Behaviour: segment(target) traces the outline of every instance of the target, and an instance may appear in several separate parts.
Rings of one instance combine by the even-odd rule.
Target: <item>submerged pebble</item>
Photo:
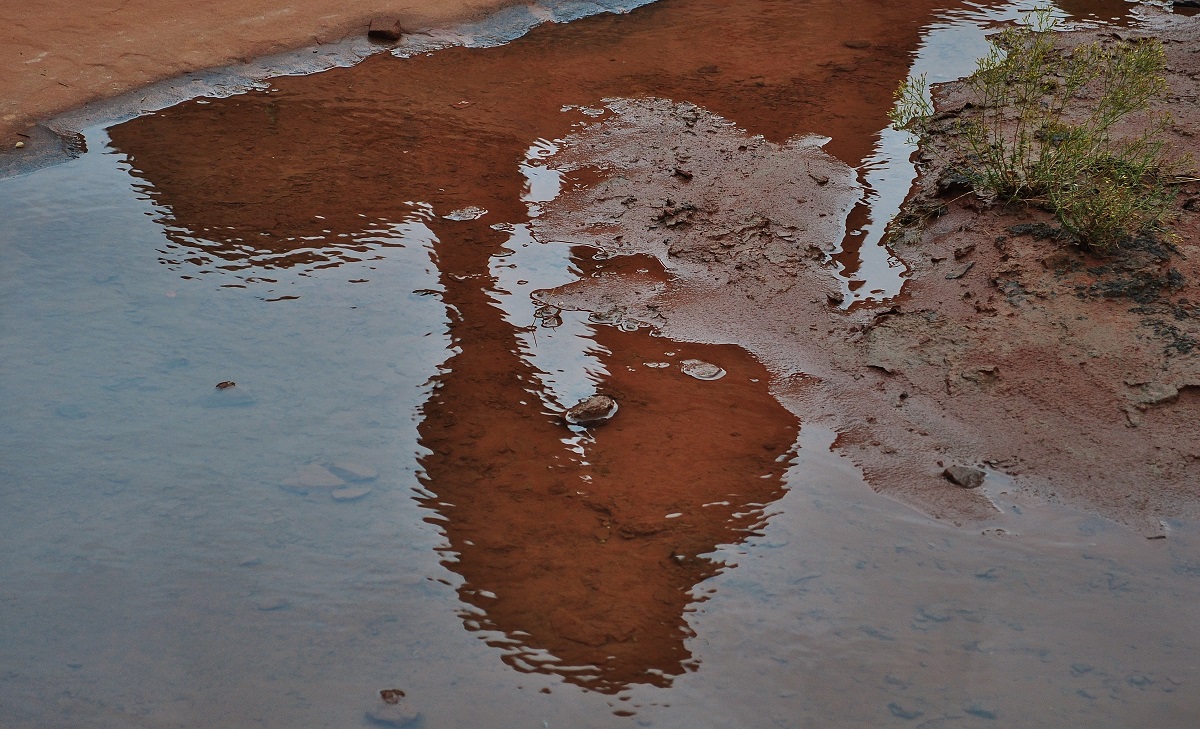
[[[303,493],[316,489],[330,489],[345,486],[345,481],[323,466],[315,463],[302,467],[280,483],[286,489]]]
[[[364,498],[372,492],[370,488],[355,487],[353,488],[341,488],[335,489],[331,492],[331,496],[335,502],[350,502],[359,500]]]
[[[378,478],[379,474],[377,469],[367,464],[349,460],[338,460],[329,465],[328,470],[335,475],[346,481],[356,482],[369,481]]]
[[[683,373],[700,380],[709,381],[720,379],[725,376],[726,372],[724,369],[714,364],[695,359],[686,359],[680,362],[680,368]]]
[[[617,402],[611,397],[604,395],[594,395],[582,400],[574,406],[567,410],[564,417],[567,422],[574,425],[587,426],[598,425],[607,421],[615,415],[618,409]]]

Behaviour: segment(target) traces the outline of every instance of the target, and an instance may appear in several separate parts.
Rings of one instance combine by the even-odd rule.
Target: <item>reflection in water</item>
[[[223,99],[195,100],[115,127],[111,136],[144,180],[173,244],[162,257],[187,275],[222,273],[224,278],[269,278],[259,284],[279,295],[297,273],[336,263],[353,269],[348,279],[370,278],[370,252],[356,241],[365,229],[406,218],[413,200],[429,201],[439,216],[473,205],[491,211],[484,221],[518,223],[557,182],[538,161],[572,125],[587,120],[604,97],[654,96],[693,102],[777,143],[804,133],[831,137],[826,150],[853,166],[871,159],[897,83],[906,75],[923,26],[948,4],[926,0],[895,6],[860,0],[855,2],[758,0],[734,4],[712,0],[664,0],[624,16],[596,16],[564,26],[545,26],[508,45],[489,49],[456,48],[410,59],[377,56],[353,68],[275,80],[272,90]],[[855,260],[862,237],[848,237],[846,256]],[[846,16],[856,17],[853,29],[844,28]]]
[[[686,617],[700,584],[720,567],[702,556],[751,534],[783,491],[782,478],[798,424],[767,392],[768,373],[739,349],[669,343],[645,332],[589,324],[575,314],[534,317],[529,292],[637,261],[595,261],[590,250],[532,240],[524,223],[569,183],[543,162],[573,125],[592,120],[603,97],[649,95],[692,101],[775,141],[810,132],[830,136],[829,151],[855,162],[869,154],[919,31],[935,3],[891,9],[862,1],[853,35],[830,34],[847,11],[844,3],[667,1],[625,17],[595,17],[565,27],[543,28],[508,46],[483,50],[454,49],[410,60],[379,56],[351,69],[276,81],[272,91],[186,104],[115,127],[110,135],[141,177],[174,247],[161,250],[162,260],[186,276],[217,275],[225,285],[250,286],[282,299],[294,280],[333,266],[351,282],[370,282],[395,225],[420,225],[433,246],[453,346],[419,422],[425,503],[448,540],[444,558],[466,581],[459,594],[472,607],[465,624],[484,631],[515,669],[557,674],[579,685],[610,694],[633,684],[666,685],[693,665]],[[616,397],[622,408],[615,421],[590,433],[571,433],[555,414],[596,390]],[[689,378],[677,366],[684,358],[714,362],[729,373],[717,382]]]
[[[581,454],[559,418],[545,414],[529,379],[509,375],[502,340],[495,350],[477,340],[447,363],[448,372],[425,409],[422,443],[433,452],[422,459],[428,499],[449,539],[446,555],[451,567],[466,579],[459,595],[476,610],[467,615],[467,627],[498,632],[489,642],[504,648],[506,662],[519,670],[558,673],[573,683],[611,693],[637,682],[663,686],[690,666],[685,616],[697,585],[717,571],[718,565],[702,557],[720,545],[738,543],[764,519],[764,508],[782,494],[783,457],[796,439],[797,423],[768,395],[763,368],[736,348],[678,344],[609,327],[596,332],[597,352],[611,375],[598,385],[621,404],[617,418],[580,439]],[[719,382],[700,382],[681,373],[677,362],[703,356],[731,372]],[[661,361],[676,363],[670,369],[645,367]]]
[[[703,556],[754,533],[783,491],[783,472],[799,426],[767,393],[768,374],[744,353],[731,348],[680,344],[554,314],[534,319],[527,293],[607,268],[584,249],[532,240],[524,223],[567,182],[541,162],[574,124],[587,122],[603,97],[650,95],[694,102],[776,142],[801,134],[827,134],[831,153],[875,172],[892,89],[907,74],[921,27],[943,3],[818,2],[667,0],[626,17],[596,17],[564,27],[539,29],[509,46],[484,50],[454,49],[410,60],[379,56],[356,67],[303,78],[280,78],[269,92],[190,102],[112,129],[113,145],[127,155],[170,240],[160,258],[186,278],[215,274],[225,286],[251,286],[282,299],[293,282],[332,267],[354,284],[374,281],[387,247],[414,237],[432,245],[450,322],[451,350],[421,415],[423,503],[446,536],[445,562],[462,576],[467,628],[483,631],[512,668],[558,675],[581,686],[611,694],[634,684],[665,685],[694,666],[687,618],[700,584],[720,569]],[[622,406],[615,421],[588,434],[569,431],[555,413],[595,390],[614,396]],[[860,271],[889,258],[873,228],[871,250],[864,254],[852,237],[839,259],[847,275],[858,274],[866,291],[895,291],[863,281]],[[714,362],[729,374],[707,383],[683,375],[677,362],[691,358]],[[852,33],[832,32],[848,14],[858,19]]]
[[[506,49],[367,63],[362,69],[278,82],[279,92],[187,105],[113,129],[117,147],[132,156],[171,241],[128,190],[132,178],[93,128],[83,158],[0,184],[0,269],[3,273],[0,458],[0,622],[0,723],[7,727],[367,726],[381,689],[402,688],[430,726],[629,726],[612,708],[636,709],[641,726],[1193,727],[1197,716],[1194,611],[1200,592],[1196,525],[1173,525],[1170,539],[1148,542],[1103,521],[1066,513],[1058,522],[1014,494],[1008,535],[936,525],[869,491],[856,470],[828,449],[835,436],[807,426],[793,458],[797,423],[765,397],[761,369],[735,349],[680,345],[566,313],[536,315],[529,291],[601,272],[653,288],[662,273],[645,259],[596,261],[589,250],[529,238],[530,206],[579,180],[560,179],[538,160],[583,112],[558,106],[630,90],[693,99],[775,140],[799,131],[827,132],[844,160],[863,159],[907,58],[903,36],[925,22],[926,5],[678,1],[629,16],[545,29]],[[281,476],[342,455],[379,467],[369,496],[347,502],[279,490]],[[554,414],[598,390],[622,401],[617,419],[589,435],[567,430]],[[710,383],[683,376],[677,365],[691,357],[719,364],[729,374]],[[837,33],[849,11],[871,49],[847,49]],[[213,383],[236,378],[239,407],[215,407]],[[183,274],[208,280],[184,282],[153,260],[155,248]],[[865,59],[856,72],[836,70],[845,53]],[[259,302],[254,294],[302,297],[284,304]],[[445,215],[475,206],[483,217]],[[408,496],[420,484],[424,509]]]

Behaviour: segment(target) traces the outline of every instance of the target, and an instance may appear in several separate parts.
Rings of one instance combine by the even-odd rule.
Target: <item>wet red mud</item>
[[[689,668],[686,616],[694,587],[720,567],[700,556],[745,537],[782,492],[782,457],[795,441],[799,412],[850,423],[840,444],[862,463],[872,484],[940,517],[987,518],[994,510],[983,495],[952,488],[938,478],[935,460],[978,453],[978,442],[958,432],[938,406],[943,394],[905,384],[863,360],[864,310],[847,317],[826,304],[820,277],[803,274],[813,288],[764,325],[747,328],[803,353],[807,366],[770,373],[740,347],[687,344],[601,326],[594,336],[609,374],[597,387],[620,402],[622,410],[583,447],[587,466],[563,441],[569,431],[538,399],[537,373],[519,349],[517,329],[497,306],[490,263],[509,237],[489,224],[528,221],[520,163],[533,140],[562,138],[591,118],[564,105],[599,107],[605,97],[657,97],[693,103],[777,144],[800,134],[828,134],[827,153],[852,165],[868,156],[922,27],[945,3],[743,2],[667,0],[625,16],[598,16],[560,27],[542,27],[508,46],[483,50],[457,48],[409,60],[380,55],[352,68],[275,81],[270,92],[191,102],[114,127],[109,134],[162,212],[173,245],[161,258],[184,276],[218,276],[229,285],[260,287],[270,298],[288,295],[274,275],[357,262],[380,253],[351,241],[367,231],[412,218],[415,201],[433,206],[427,218],[455,348],[420,420],[426,502],[447,537],[446,563],[466,580],[459,593],[476,611],[463,617],[468,627],[498,631],[507,661],[517,669],[554,673],[593,690],[614,693],[633,683],[665,684]],[[645,368],[642,363],[691,357],[718,363],[730,373],[718,382],[696,382],[672,368]],[[439,217],[470,205],[490,211],[477,221],[449,221]],[[705,305],[695,301],[678,321],[705,322]],[[597,269],[585,254],[573,260],[584,277]],[[926,412],[923,421],[892,417],[903,408]]]

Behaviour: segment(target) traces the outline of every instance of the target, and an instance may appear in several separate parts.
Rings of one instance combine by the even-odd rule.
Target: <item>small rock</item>
[[[488,213],[487,209],[477,206],[469,206],[451,212],[443,216],[444,219],[454,221],[467,221],[479,219]],[[465,102],[459,102],[460,104]]]
[[[219,390],[224,390],[235,387],[237,384],[233,381],[223,381],[214,386]]]
[[[405,31],[399,20],[392,18],[378,18],[371,21],[368,32],[368,37],[373,38],[390,41],[397,41],[401,38]]]
[[[844,302],[845,298],[844,294],[839,291],[837,292],[829,292],[825,295],[828,301],[831,305],[837,306],[840,305]]]
[[[726,375],[726,371],[717,365],[696,359],[685,359],[680,362],[680,368],[683,373],[700,380],[709,381],[720,379]]]
[[[398,729],[417,726],[421,722],[422,715],[412,707],[405,697],[405,692],[399,689],[385,689],[380,691],[380,703],[373,709],[366,712],[365,717],[368,722],[378,725]]]
[[[982,471],[973,468],[962,466],[950,466],[945,469],[942,474],[944,478],[957,485],[967,489],[973,489],[979,487],[983,482],[986,474]]]
[[[25,147],[25,143],[22,141],[17,141],[14,146],[15,148],[20,149]]]
[[[594,395],[584,399],[566,411],[564,418],[570,424],[587,427],[601,424],[611,419],[616,413],[618,409],[618,403],[612,398],[605,395]]]
[[[331,496],[335,502],[350,502],[360,500],[370,494],[373,491],[369,488],[356,487],[352,488],[339,488],[331,491]]]
[[[1168,404],[1177,400],[1179,395],[1179,391],[1177,387],[1170,383],[1152,383],[1141,384],[1141,392],[1139,395],[1138,402],[1148,406],[1155,406]]]
[[[829,176],[823,174],[819,174],[809,173],[809,177],[819,185],[822,186],[826,185],[830,180]]]
[[[958,266],[945,276],[947,280],[951,280],[958,279],[962,277],[974,267],[974,262],[972,261]]]

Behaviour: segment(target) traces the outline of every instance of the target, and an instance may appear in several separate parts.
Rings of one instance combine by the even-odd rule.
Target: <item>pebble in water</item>
[[[709,381],[720,379],[725,376],[726,371],[717,365],[700,360],[694,359],[687,359],[680,362],[680,368],[683,373],[700,380]]]
[[[666,368],[670,366],[670,362],[644,362],[644,366],[654,369],[659,369]]]
[[[476,220],[487,214],[489,210],[476,206],[470,206],[453,211],[443,216],[444,219],[454,221],[465,221]]]
[[[567,410],[564,417],[568,423],[585,427],[604,423],[613,417],[619,408],[614,398],[604,395],[594,395],[582,400],[574,406]]]

